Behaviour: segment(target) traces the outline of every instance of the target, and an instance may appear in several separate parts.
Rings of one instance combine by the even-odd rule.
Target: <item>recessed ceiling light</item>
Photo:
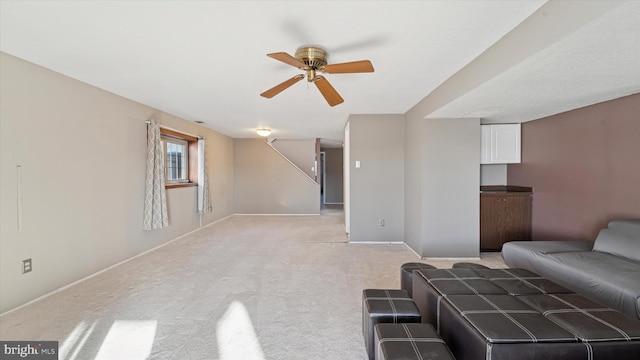
[[[259,128],[261,129],[256,129],[256,133],[261,136],[265,137],[270,135],[272,130],[264,128]]]

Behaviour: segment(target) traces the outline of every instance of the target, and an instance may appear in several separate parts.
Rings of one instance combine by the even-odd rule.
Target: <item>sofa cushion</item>
[[[574,291],[585,295],[603,304],[623,312],[636,318],[640,318],[640,267],[638,262],[619,256],[602,252],[594,251],[590,252],[573,252],[546,254],[539,264],[546,267],[545,272],[540,274]]]
[[[619,221],[610,223],[610,228],[602,229],[599,233],[594,242],[593,251],[604,252],[624,257],[638,261],[640,261],[640,225],[637,226],[637,233],[633,222],[621,222]]]

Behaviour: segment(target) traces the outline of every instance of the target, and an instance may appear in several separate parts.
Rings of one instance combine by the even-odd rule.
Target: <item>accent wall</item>
[[[544,118],[522,124],[522,164],[509,164],[507,172],[508,184],[534,187],[532,224],[534,240],[594,240],[599,230],[613,219],[640,219],[640,93]]]

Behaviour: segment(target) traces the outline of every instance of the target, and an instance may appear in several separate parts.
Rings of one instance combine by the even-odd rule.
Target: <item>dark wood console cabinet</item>
[[[532,193],[531,188],[510,186],[482,186],[480,197],[480,251],[501,251],[503,244],[509,241],[520,240],[531,240],[531,219]]]

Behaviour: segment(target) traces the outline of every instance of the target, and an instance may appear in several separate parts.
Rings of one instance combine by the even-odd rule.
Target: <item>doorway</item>
[[[344,196],[343,191],[344,184],[343,171],[343,150],[341,146],[339,147],[321,149],[319,158],[320,160],[318,165],[319,169],[320,198],[321,204],[321,210],[325,212],[338,212],[342,213],[344,208],[343,199]]]

